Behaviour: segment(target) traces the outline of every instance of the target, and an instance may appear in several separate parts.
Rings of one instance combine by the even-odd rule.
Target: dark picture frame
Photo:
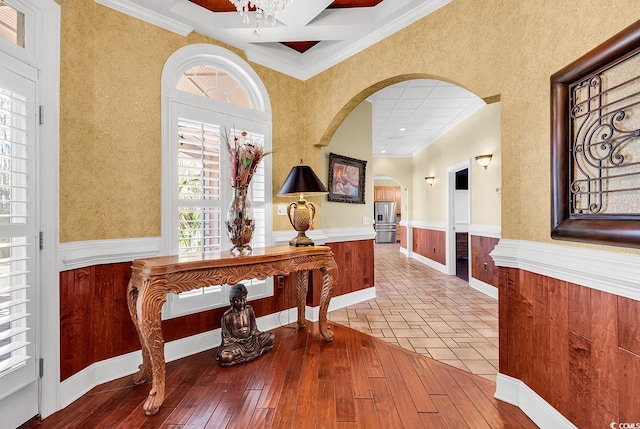
[[[329,187],[328,201],[361,204],[365,204],[366,161],[356,159],[332,153],[329,154],[328,189]]]
[[[572,114],[570,105],[571,93],[570,87],[594,74],[613,66],[640,52],[640,22],[639,20],[599,46],[551,76],[551,235],[553,239],[640,248],[640,213],[610,214],[577,213],[572,208],[572,196],[571,189],[573,177],[572,169],[574,164],[572,142]],[[635,108],[634,115],[640,114],[640,108]]]

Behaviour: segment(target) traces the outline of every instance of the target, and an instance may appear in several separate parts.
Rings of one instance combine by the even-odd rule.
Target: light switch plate
[[[277,214],[280,216],[286,216],[287,212],[287,205],[285,204],[278,204],[277,209]]]
[[[362,219],[362,224],[365,225],[369,225],[371,222],[370,217],[366,216],[363,216]]]

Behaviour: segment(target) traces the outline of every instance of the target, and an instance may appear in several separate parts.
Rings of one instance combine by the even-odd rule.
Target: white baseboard
[[[498,288],[472,277],[469,277],[469,285],[473,288],[483,293],[488,296],[493,298],[497,300],[498,298]]]
[[[96,386],[118,378],[133,374],[137,371],[142,362],[142,351],[137,351],[95,363],[64,381],[60,383],[59,394],[60,409],[67,406]],[[174,341],[165,344],[165,361],[170,362],[188,356],[218,347],[221,341],[221,329],[217,329]],[[297,307],[257,318],[258,329],[262,331],[268,331],[297,321]],[[330,301],[329,312],[338,309],[370,299],[375,298],[375,286],[366,289],[335,297]],[[305,312],[307,320],[318,321],[319,317],[319,307],[307,307]],[[215,359],[212,355],[212,365]]]
[[[328,312],[336,310],[371,299],[376,298],[376,290],[375,286],[369,288],[334,297],[331,300],[329,305]],[[305,314],[306,319],[314,322],[319,320],[319,306],[315,307],[311,307],[307,306]]]
[[[498,374],[496,380],[496,389],[495,398],[518,407],[537,425],[542,429],[576,429],[576,427],[565,417],[556,410],[528,386],[520,380],[503,374]]]
[[[447,268],[446,266],[439,263],[435,261],[421,255],[417,253],[413,252],[412,254],[412,258],[430,267],[435,269],[440,272],[448,275]]]
[[[142,354],[139,350],[130,353],[95,363],[64,381],[60,383],[60,407],[64,408],[96,386],[109,381],[135,373],[142,362]],[[210,331],[173,341],[165,344],[165,361],[169,362],[217,347],[221,341],[221,329]],[[258,318],[257,319],[258,328],[262,331],[270,330],[297,321],[297,309],[294,308]]]

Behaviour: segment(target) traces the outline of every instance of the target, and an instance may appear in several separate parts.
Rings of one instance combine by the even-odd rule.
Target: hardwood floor
[[[494,399],[495,383],[343,326],[331,323],[336,339],[329,344],[319,335],[317,323],[309,323],[307,329],[299,330],[289,326],[275,330],[276,342],[274,349],[251,363],[222,369],[215,361],[215,349],[184,358],[167,364],[167,390],[164,403],[156,416],[146,417],[141,407],[151,385],[134,386],[130,375],[98,386],[64,409],[31,427],[40,428],[286,428],[408,428],[533,428],[537,427],[518,408]]]

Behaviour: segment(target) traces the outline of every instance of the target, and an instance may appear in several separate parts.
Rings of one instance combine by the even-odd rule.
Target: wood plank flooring
[[[316,323],[308,323],[307,329],[299,330],[289,326],[274,330],[276,341],[274,349],[251,363],[222,369],[215,361],[215,349],[184,358],[167,364],[167,388],[165,400],[157,415],[146,417],[142,407],[151,385],[134,386],[130,375],[98,386],[64,409],[31,427],[40,428],[172,428],[332,428],[341,429],[364,428],[533,428],[537,427],[518,408],[494,399],[495,383],[343,326],[331,323],[336,339],[329,344],[320,337]]]

